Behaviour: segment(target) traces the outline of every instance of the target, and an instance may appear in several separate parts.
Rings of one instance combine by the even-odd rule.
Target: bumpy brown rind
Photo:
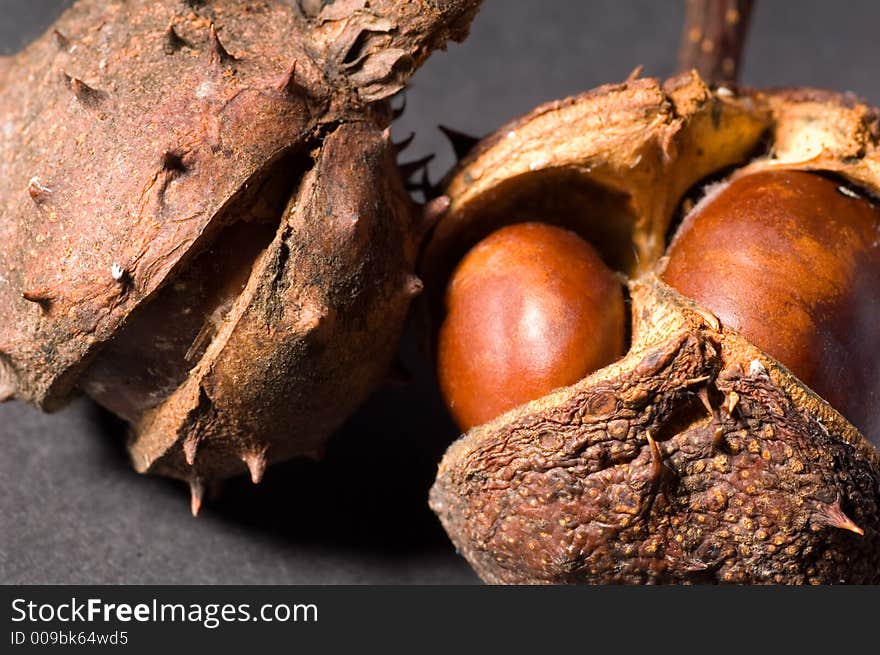
[[[572,387],[528,405],[475,430],[452,446],[444,459],[430,501],[456,545],[481,577],[491,583],[697,583],[701,582],[780,583],[877,583],[880,564],[880,490],[877,454],[848,424],[826,407],[815,413],[786,391],[797,383],[759,351],[687,307],[685,301],[652,277],[633,285],[634,308],[639,314],[638,346],[622,361]]]
[[[267,461],[315,450],[384,374],[408,303],[420,285],[410,277],[420,225],[404,189],[387,129],[393,115],[388,101],[432,50],[464,36],[479,0],[288,2],[219,1],[208,3],[80,0],[43,37],[0,67],[0,395],[55,409],[71,398],[89,366],[107,370],[100,356],[127,325],[150,310],[150,302],[233,224],[253,220],[262,185],[282,179],[293,194],[283,214],[275,216],[276,236],[256,261],[243,295],[233,305],[200,360],[188,363],[190,377],[138,417],[132,451],[137,468],[200,481],[250,470],[256,480]],[[87,387],[100,399],[124,375],[91,375]]]
[[[530,174],[520,162],[538,161],[549,170],[576,168],[589,177],[599,170],[601,187],[624,190],[638,204],[633,241],[641,255],[630,268],[633,324],[633,346],[625,358],[576,384],[525,405],[467,433],[447,450],[429,500],[457,548],[485,581],[496,583],[665,583],[731,582],[750,583],[877,583],[880,579],[880,457],[865,437],[784,368],[655,277],[663,237],[687,187],[733,163],[751,170],[775,166],[835,171],[873,194],[878,191],[876,113],[857,101],[819,92],[742,93],[708,88],[692,74],[660,85],[652,80],[633,81],[545,107],[485,141],[450,177],[451,208],[428,251],[440,259],[482,230],[478,209],[498,197],[506,178]],[[560,133],[545,151],[539,139],[556,122]],[[652,149],[664,153],[641,172],[638,165]],[[567,132],[580,134],[583,144],[566,150]],[[488,162],[513,161],[511,173]],[[644,103],[646,91],[657,100]]]

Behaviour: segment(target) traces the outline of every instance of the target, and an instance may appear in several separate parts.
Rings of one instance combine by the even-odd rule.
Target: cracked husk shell
[[[667,233],[688,190],[707,177],[732,170],[795,169],[832,172],[873,195],[880,195],[880,158],[877,112],[852,98],[812,89],[765,92],[710,88],[693,72],[666,81],[635,79],[541,107],[481,141],[446,179],[450,205],[426,248],[423,266],[435,314],[449,270],[469,247],[498,225],[535,216],[556,218],[597,243],[608,261],[629,278],[632,320],[631,348],[624,358],[576,383],[522,406],[468,432],[447,450],[429,500],[456,547],[485,581],[493,583],[880,583],[880,459],[874,444],[777,362],[659,279]]]
[[[18,55],[0,60],[0,394],[54,410],[82,389],[133,424],[130,452],[136,469],[189,480],[196,510],[205,483],[248,471],[257,482],[267,462],[319,452],[325,440],[386,374],[411,299],[422,287],[412,268],[423,228],[405,189],[388,128],[393,116],[390,100],[431,51],[465,35],[478,0],[289,2],[222,0],[214,2],[80,0],[48,32]]]

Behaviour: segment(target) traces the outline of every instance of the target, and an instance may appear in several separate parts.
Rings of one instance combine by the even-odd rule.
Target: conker
[[[811,89],[764,92],[708,85],[694,72],[666,80],[632,79],[538,107],[481,140],[446,178],[447,210],[432,231],[422,267],[429,287],[439,288],[450,263],[490,229],[532,217],[578,229],[628,281],[627,313],[633,322],[624,357],[590,375],[480,425],[450,445],[439,467],[429,501],[456,547],[486,582],[539,584],[596,583],[877,583],[880,578],[880,456],[877,446],[878,366],[878,212],[867,199],[880,194],[880,111],[851,98]],[[665,239],[685,195],[708,177],[731,180],[715,187],[682,221],[671,244]]]
[[[880,208],[834,180],[815,174],[792,170],[772,170],[739,177],[700,203],[685,219],[671,245],[663,277],[672,286],[715,313],[723,324],[737,331],[779,361],[877,443],[880,438],[880,329]]]
[[[590,244],[571,231],[540,223],[521,223],[499,229],[478,243],[461,261],[449,281],[446,296],[446,315],[438,334],[438,374],[441,390],[453,416],[462,430],[481,424],[518,405],[575,382],[619,357],[623,353],[625,336],[624,303],[621,283]]]

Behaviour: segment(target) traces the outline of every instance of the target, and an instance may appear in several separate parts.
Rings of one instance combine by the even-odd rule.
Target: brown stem
[[[679,53],[679,67],[681,71],[696,69],[703,78],[713,83],[735,82],[739,71],[740,63],[753,4],[753,0],[686,0],[686,15]]]

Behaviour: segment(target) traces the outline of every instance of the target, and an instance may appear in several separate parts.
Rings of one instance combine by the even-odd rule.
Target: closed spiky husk
[[[18,55],[0,62],[0,392],[53,411],[82,389],[132,424],[131,454],[136,469],[190,480],[197,498],[207,482],[245,472],[258,482],[267,462],[319,451],[328,436],[377,384],[390,364],[409,303],[420,287],[413,279],[413,262],[423,229],[406,192],[388,130],[393,114],[389,101],[431,51],[465,35],[478,0],[289,2],[218,0],[214,2],[80,0],[44,36]]]

